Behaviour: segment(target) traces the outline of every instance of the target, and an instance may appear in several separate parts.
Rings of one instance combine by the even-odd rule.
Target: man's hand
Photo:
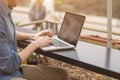
[[[34,40],[35,40],[40,37],[43,36],[45,36],[52,37],[53,35],[52,31],[48,29],[49,30],[44,30],[40,32],[35,34],[34,36]]]
[[[39,48],[49,45],[53,44],[52,43],[52,39],[50,37],[46,36],[40,36],[42,37],[38,37],[35,41],[31,42],[35,45],[36,49]]]

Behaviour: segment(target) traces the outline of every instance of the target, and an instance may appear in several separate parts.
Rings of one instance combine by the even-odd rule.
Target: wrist
[[[34,52],[37,48],[37,44],[36,46],[33,41],[26,47],[28,48],[30,52]]]
[[[33,48],[37,49],[40,48],[40,45],[34,41],[32,41],[31,46],[32,44]]]
[[[36,38],[35,34],[31,34],[30,36],[30,40],[35,40]]]

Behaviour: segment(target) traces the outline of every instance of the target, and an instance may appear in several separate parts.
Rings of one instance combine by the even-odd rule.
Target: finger
[[[51,36],[52,38],[53,32],[52,30],[48,30],[47,34],[50,38]]]
[[[48,41],[46,41],[46,46],[48,46],[52,44]]]
[[[43,36],[44,38],[49,39],[49,37],[47,36]]]
[[[50,37],[48,37],[48,40],[52,40],[52,38]]]
[[[54,44],[52,43],[52,39],[50,37],[48,40],[49,45],[50,45]]]
[[[51,37],[53,36],[53,33],[48,33],[48,36]]]

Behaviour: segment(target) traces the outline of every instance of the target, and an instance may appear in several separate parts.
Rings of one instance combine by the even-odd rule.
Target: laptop
[[[52,37],[53,45],[47,46],[40,48],[44,51],[52,51],[61,50],[70,49],[74,49],[76,47],[80,34],[85,20],[85,16],[69,12],[66,12],[64,18],[59,32],[57,36],[54,36]]]

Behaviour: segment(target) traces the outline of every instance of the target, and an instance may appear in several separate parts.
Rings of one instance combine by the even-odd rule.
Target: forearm
[[[50,38],[47,36],[43,36],[41,37],[40,37],[34,41],[33,41],[25,48],[19,53],[18,53],[20,57],[22,62],[24,62],[36,49],[39,48],[50,45],[52,42],[51,38]]]
[[[16,31],[16,36],[17,40],[34,40],[34,34],[23,33],[23,32]]]
[[[20,52],[18,54],[20,57],[23,63],[33,52],[34,52],[36,48],[35,44],[32,43],[30,44]]]

